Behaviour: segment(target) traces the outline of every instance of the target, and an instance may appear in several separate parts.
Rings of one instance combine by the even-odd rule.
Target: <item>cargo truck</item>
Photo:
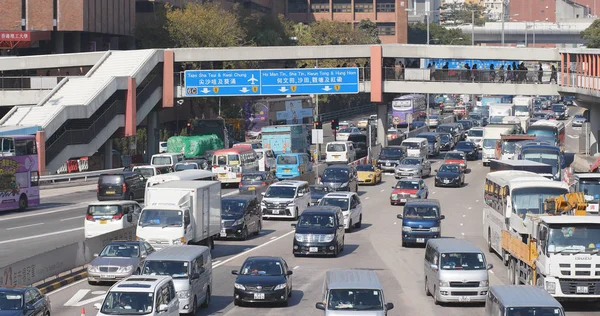
[[[267,126],[262,128],[262,140],[263,148],[272,149],[276,156],[285,153],[307,153],[310,145],[309,140],[309,131],[306,125],[297,124],[293,125],[287,125]]]
[[[515,105],[513,104],[490,104],[489,107],[489,118],[490,122],[493,122],[493,117],[499,117],[512,116],[514,115],[514,111]]]
[[[571,176],[572,180],[570,186],[572,192],[582,192],[587,203],[587,212],[594,213],[599,213],[600,187],[600,173],[576,173]]]
[[[517,143],[523,141],[532,141],[536,140],[535,135],[520,135],[501,135],[501,140],[497,141],[496,148],[496,159],[509,160],[517,160],[515,153]]]
[[[155,249],[159,249],[175,245],[187,244],[214,247],[213,239],[219,236],[221,225],[221,184],[217,181],[172,181],[147,188],[145,206],[141,212],[136,233],[137,239],[146,241],[152,245]]]
[[[497,142],[501,140],[501,135],[505,135],[512,134],[515,127],[510,125],[489,125],[484,127],[483,138],[483,147],[482,160],[484,165],[489,165],[490,159],[496,159],[496,148]]]

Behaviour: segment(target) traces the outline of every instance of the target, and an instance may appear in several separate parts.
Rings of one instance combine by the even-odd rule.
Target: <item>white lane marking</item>
[[[495,274],[493,271],[494,270],[489,270],[490,273]]]
[[[463,223],[460,223],[460,226],[463,226]]]
[[[274,236],[270,238],[272,240],[278,237],[276,236]]]
[[[76,217],[65,218],[60,220],[60,221],[64,221],[76,219],[83,219],[83,216],[74,216]]]
[[[397,222],[394,222],[394,225],[397,225]]]
[[[12,230],[23,228],[31,227],[36,226],[42,225],[45,223],[34,223],[36,224],[32,224],[20,226],[8,228],[6,229],[7,231]]]
[[[579,137],[579,135],[567,135],[567,137],[574,139],[578,139]]]
[[[64,306],[77,306],[77,305],[80,301],[80,300],[84,298],[90,290],[86,289],[81,289],[83,290],[80,290],[74,295],[65,303],[64,302]]]
[[[433,194],[437,193],[435,192],[435,191],[431,193]]]
[[[479,202],[479,200],[476,200],[476,202]]]
[[[280,236],[265,243],[244,251],[219,263],[212,266],[214,268],[218,267],[229,262],[245,255],[248,253],[266,246],[274,242],[291,234],[295,233],[295,230],[292,230]]]
[[[471,208],[473,207],[468,207],[469,210],[473,209]]]
[[[11,242],[21,241],[33,239],[50,236],[62,234],[77,231],[82,230],[85,228],[83,227],[79,227],[81,228],[77,228],[65,230],[49,233],[37,235],[8,240],[0,241],[0,244],[5,244]]]
[[[463,218],[467,216],[463,214],[462,216]]]
[[[223,196],[227,196],[239,193],[239,191],[234,191],[224,194],[221,195]]]
[[[461,235],[464,236],[466,234],[463,232],[461,232]]]
[[[93,295],[103,295],[107,293],[107,291],[95,291],[90,293]]]
[[[365,197],[365,200],[369,199],[369,197]]]
[[[298,266],[296,266],[292,269],[295,270],[300,267]]]
[[[216,264],[220,263],[222,261],[220,260],[216,260],[212,262],[213,265]]]
[[[249,248],[245,248],[243,251],[245,252],[253,248],[247,247]]]
[[[29,217],[37,216],[56,213],[61,212],[63,212],[75,209],[91,203],[93,201],[89,201],[87,202],[83,202],[58,209],[50,211],[37,213],[28,214],[24,214],[11,217],[4,217],[0,218],[0,222],[2,221],[6,221],[15,219],[19,219]]]
[[[386,190],[383,189],[379,192],[384,192]]]
[[[102,301],[106,295],[104,294],[105,295],[100,295],[83,301],[79,301],[74,304],[70,305],[67,305],[65,302],[64,306],[70,306],[81,307],[98,301]],[[82,291],[90,291],[88,290],[79,290]]]

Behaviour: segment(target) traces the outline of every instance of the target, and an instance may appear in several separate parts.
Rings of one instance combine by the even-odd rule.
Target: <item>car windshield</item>
[[[405,165],[420,165],[421,161],[419,159],[413,158],[404,158],[400,163],[400,164]]]
[[[525,105],[515,105],[514,111],[516,112],[525,113],[529,112],[529,106]]]
[[[155,174],[154,168],[150,168],[147,167],[143,168],[136,168],[132,171],[142,174],[144,177],[148,178],[154,176]]]
[[[464,154],[462,153],[447,153],[445,156],[445,160],[464,160]]]
[[[398,182],[395,187],[397,189],[407,189],[418,190],[419,188],[419,181],[398,181]]]
[[[511,141],[503,141],[502,144],[502,153],[505,154],[510,154],[515,153],[516,143],[517,142]]]
[[[195,169],[199,169],[198,164],[194,163],[187,163],[185,164],[177,164],[175,167],[175,171],[190,170]]]
[[[576,118],[581,119],[585,119],[585,117],[581,114],[577,114],[573,117]]]
[[[345,129],[341,129],[340,128],[339,133],[351,133],[353,130],[350,128],[343,128]]]
[[[139,246],[131,244],[110,244],[105,246],[99,256],[102,257],[119,257],[130,258],[139,256]]]
[[[456,149],[459,150],[467,150],[469,151],[473,149],[473,147],[472,143],[468,142],[460,142],[456,145]]]
[[[454,132],[454,128],[450,126],[440,126],[437,128],[437,132],[450,133]]]
[[[333,191],[332,190],[330,187],[321,185],[313,185],[315,186],[310,186],[310,190],[311,192],[315,192],[325,194]]]
[[[480,253],[442,253],[441,256],[440,268],[443,270],[486,270],[484,254]]]
[[[182,225],[183,212],[178,210],[160,210],[146,209],[142,211],[138,225],[142,227],[149,226],[175,227],[181,227]]]
[[[326,179],[329,181],[344,181],[348,180],[349,176],[349,174],[348,169],[338,168],[327,168],[323,173],[322,178]]]
[[[482,116],[480,114],[476,113],[473,113],[469,114],[469,117],[472,119],[477,120],[481,120],[482,118]]]
[[[297,227],[308,228],[333,228],[335,224],[335,220],[334,216],[330,215],[310,214],[302,215],[300,217],[298,221]]]
[[[552,108],[552,110],[556,112],[560,112],[564,111],[566,107],[563,105],[553,105]]]
[[[387,147],[389,148],[383,148],[381,151],[380,156],[400,156],[404,153],[403,152],[401,148],[391,148]]]
[[[375,167],[373,165],[369,165],[363,164],[364,165],[359,165],[356,167],[357,171],[362,171],[373,172],[375,171]]]
[[[252,260],[250,259],[245,261],[240,271],[240,275],[263,276],[278,276],[283,275],[283,269],[280,261],[272,260]]]
[[[100,311],[102,314],[115,315],[143,315],[152,313],[154,299],[153,292],[129,292],[109,291],[105,298]]]
[[[441,134],[440,137],[441,142],[449,142],[451,139],[451,135],[447,134]]]
[[[112,217],[116,215],[121,213],[121,207],[118,205],[89,205],[87,210],[87,214],[96,217]]]
[[[484,139],[483,144],[484,145],[482,145],[484,149],[491,149],[495,148],[497,139]]]
[[[288,199],[290,198],[294,198],[296,193],[296,187],[286,186],[270,186],[267,190],[265,194],[265,197],[274,198],[284,198]]]
[[[527,188],[519,188],[512,190],[511,194],[512,198],[512,208],[515,209],[518,216],[524,218],[526,214],[542,214],[544,211],[544,202],[548,197],[557,196],[568,193],[568,189],[562,188],[540,187],[529,187]]]
[[[600,250],[600,226],[592,224],[571,224],[567,225],[551,225],[549,230],[548,241],[548,251],[552,253],[584,252],[589,253],[598,253]]]
[[[298,158],[297,156],[285,155],[279,155],[277,158],[277,162],[275,162],[279,165],[294,165],[298,163]]]
[[[157,157],[153,157],[151,163],[153,165],[171,165],[172,163],[172,161],[171,156],[155,156]]]
[[[187,278],[189,271],[189,263],[186,261],[175,261],[153,260],[147,260],[144,264],[142,271],[142,275],[165,275],[170,276],[174,278]]]
[[[266,176],[262,174],[243,174],[242,177],[241,181],[244,182],[257,182],[264,181]]]
[[[433,206],[406,206],[404,209],[404,218],[411,219],[435,219],[439,217],[439,211],[437,207]]]
[[[339,207],[344,211],[349,210],[349,200],[348,198],[344,198],[324,197],[319,204],[321,206],[335,206]]]
[[[329,292],[327,302],[327,310],[338,310],[361,311],[368,311],[383,310],[383,304],[382,295],[380,290],[362,289],[331,289]]]
[[[22,293],[14,291],[0,291],[0,311],[15,310],[21,310],[23,305],[23,297]],[[12,315],[11,313],[6,315]]]
[[[534,118],[538,118],[542,119],[547,117],[547,114],[545,113],[534,113],[533,116]]]
[[[472,125],[473,124],[469,121],[460,121],[459,123],[462,125],[464,129],[469,129]]]
[[[340,143],[329,143],[327,146],[327,152],[345,152],[346,150],[346,144]]]
[[[469,130],[467,134],[467,136],[474,137],[483,137],[483,130]]]
[[[563,316],[565,315],[562,308],[549,307],[507,307],[505,316]]]
[[[402,143],[402,146],[406,146],[409,149],[419,149],[420,147],[420,143],[414,142],[406,142],[406,141]]]
[[[438,171],[441,172],[459,173],[459,166],[455,164],[445,164],[441,166]]]
[[[244,201],[234,200],[222,199],[222,214],[223,216],[232,215],[236,215],[243,214],[247,204],[248,203]]]

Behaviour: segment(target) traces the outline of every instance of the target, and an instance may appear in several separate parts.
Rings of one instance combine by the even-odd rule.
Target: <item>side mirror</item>
[[[101,306],[101,303],[96,303],[93,305],[96,310],[100,310]]]
[[[238,271],[237,270],[233,270],[232,269],[231,274],[236,275],[238,275]]]
[[[437,272],[438,268],[438,265],[434,264],[431,264],[430,267],[432,270],[436,270]]]
[[[386,303],[385,306],[386,310],[392,310],[394,308],[394,304],[392,303]]]
[[[191,279],[198,279],[200,278],[200,274],[199,273],[195,273],[191,275]]]
[[[261,195],[264,196],[265,196],[266,192],[261,192]]]
[[[166,304],[163,304],[159,305],[159,306],[157,310],[159,312],[164,312],[168,311],[168,305]]]
[[[393,186],[390,188],[395,189],[395,187]]]
[[[488,264],[487,266],[487,270],[489,270],[493,269],[493,264]]]
[[[293,274],[293,271],[289,270],[288,272],[287,270],[287,274],[288,276]]]
[[[399,219],[403,219],[403,215],[401,214],[397,214],[397,218]]]
[[[440,215],[440,218],[438,219],[443,220],[445,219],[445,215]]]
[[[297,223],[291,223],[291,225],[290,223],[291,227],[296,227]]]
[[[96,253],[92,255],[95,257],[98,257],[99,255],[100,254]]]
[[[315,304],[315,308],[321,310],[325,310],[325,304],[321,302]]]
[[[436,169],[433,171],[437,173],[438,171],[438,169]]]
[[[25,306],[25,310],[27,311],[31,311],[36,309],[35,308],[34,306],[30,304],[26,304]]]

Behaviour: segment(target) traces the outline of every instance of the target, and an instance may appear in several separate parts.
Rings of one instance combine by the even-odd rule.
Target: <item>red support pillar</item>
[[[136,101],[136,87],[137,87],[135,78],[128,78],[128,87],[126,99],[125,124],[125,137],[136,136],[136,128],[137,124],[136,119],[137,114],[136,112],[137,108]]]
[[[38,170],[40,175],[45,175],[46,169],[45,170],[46,165],[45,148],[45,131],[37,131],[35,137],[36,140],[38,161],[37,160],[38,166]]]
[[[558,66],[559,67],[558,72],[560,74],[560,78],[558,79],[557,77],[557,84],[561,85],[565,85],[564,74],[565,58],[565,53],[559,53],[560,55],[560,62]]]
[[[371,47],[370,56],[370,70],[371,78],[370,82],[371,86],[371,102],[382,102],[383,90],[382,92],[383,80],[383,67],[382,46],[377,45]]]
[[[569,53],[567,53],[566,60],[566,74],[567,76],[566,81],[566,85],[569,86],[571,85],[570,70],[571,58],[571,54]]]
[[[162,108],[174,107],[174,51],[170,50],[164,50],[163,67],[163,87]]]

